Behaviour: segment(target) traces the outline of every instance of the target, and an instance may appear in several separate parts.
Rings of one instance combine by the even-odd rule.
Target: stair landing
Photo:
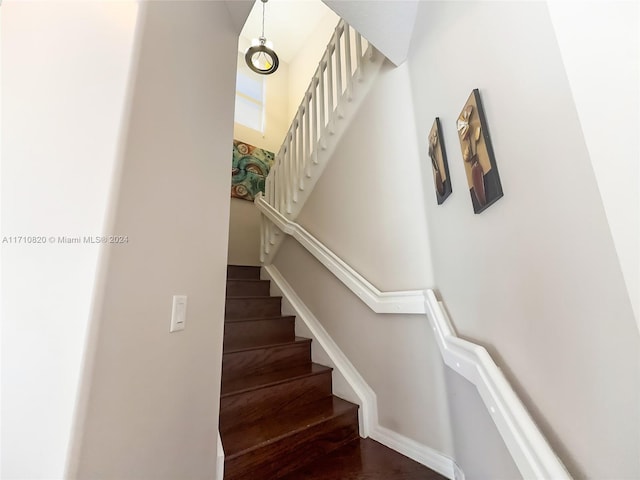
[[[418,480],[446,480],[446,478],[414,461],[370,439],[359,439],[280,479],[281,480]]]

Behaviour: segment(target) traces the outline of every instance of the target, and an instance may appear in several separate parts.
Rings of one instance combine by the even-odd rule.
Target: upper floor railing
[[[364,96],[366,78],[374,75],[382,62],[382,56],[355,30],[344,21],[339,21],[307,89],[266,180],[264,200],[287,218],[295,219],[328,160],[332,146],[329,138],[337,133],[337,123],[352,111],[355,98]],[[273,253],[277,244],[278,229],[263,218],[261,260]]]

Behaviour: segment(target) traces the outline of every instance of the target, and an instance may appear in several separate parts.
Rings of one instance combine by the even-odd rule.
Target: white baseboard
[[[545,438],[513,390],[510,384],[484,347],[458,337],[442,303],[437,299],[433,290],[385,292],[380,291],[301,226],[281,215],[261,198],[257,198],[255,203],[268,221],[274,222],[282,232],[292,236],[332,273],[340,281],[376,313],[398,313],[427,314],[444,363],[475,385],[508,450],[524,479],[571,479],[570,475]],[[372,426],[377,425],[377,421],[369,420],[367,433],[374,431]],[[309,311],[305,316],[315,319]],[[328,339],[327,344],[332,348]]]
[[[272,281],[294,310],[298,319],[303,322],[310,332],[314,342],[317,342],[331,360],[339,374],[343,376],[357,396],[359,405],[360,433],[363,438],[369,437],[452,480],[454,480],[454,464],[453,460],[431,448],[380,425],[378,419],[377,399],[376,394],[329,335],[319,321],[308,308],[274,265],[268,265],[263,267],[264,276]]]
[[[220,434],[218,430],[217,437],[217,448],[216,471],[216,480],[224,480],[224,466],[225,456]]]
[[[452,459],[437,451],[429,447],[382,426],[377,425],[370,436],[374,440],[431,469],[451,480],[464,479],[464,475],[461,477],[455,477],[456,469],[462,472]]]
[[[302,321],[310,332],[314,340],[324,351],[332,362],[334,367],[350,386],[358,398],[360,427],[360,435],[365,438],[369,436],[371,431],[377,424],[378,415],[377,410],[377,399],[375,393],[333,340],[318,320],[299,297],[273,264],[262,268],[267,275],[282,293],[294,310],[298,320]]]

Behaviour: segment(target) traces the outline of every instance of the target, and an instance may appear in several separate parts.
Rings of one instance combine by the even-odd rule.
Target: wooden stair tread
[[[223,344],[223,353],[226,354],[241,352],[266,348],[290,345],[298,345],[312,342],[311,339],[300,337],[296,337],[293,341],[273,343],[266,344],[260,340],[249,339],[244,341],[240,340]]]
[[[232,395],[282,383],[304,377],[320,374],[328,371],[332,371],[332,368],[317,364],[311,363],[312,364],[302,365],[291,368],[261,374],[251,375],[243,377],[227,379],[223,378],[221,388],[221,397]]]
[[[257,317],[239,317],[225,318],[225,323],[253,322],[258,321],[268,320],[293,319],[296,317],[292,315],[281,315],[279,316]]]
[[[280,299],[283,297],[279,296],[259,295],[248,295],[244,296],[240,296],[226,297],[226,300],[251,300],[272,299]]]
[[[357,411],[358,406],[334,396],[331,396],[293,410],[284,411],[279,415],[262,418],[259,422],[243,425],[232,431],[221,433],[225,454],[225,461],[230,461],[253,450],[260,448],[289,436],[292,436],[311,427],[333,419],[350,412]]]
[[[370,439],[359,439],[354,441],[283,477],[280,480],[388,480],[445,480],[446,478],[424,466]]]
[[[227,281],[238,282],[250,282],[248,283],[255,282],[269,282],[269,280],[265,280],[257,278],[227,278]]]

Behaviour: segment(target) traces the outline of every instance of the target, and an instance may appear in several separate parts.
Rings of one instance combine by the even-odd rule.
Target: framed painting
[[[274,162],[275,157],[274,153],[234,139],[233,144],[232,174],[231,197],[252,201],[259,192],[265,192],[265,180]]]
[[[452,187],[447,158],[444,146],[441,126],[439,118],[436,116],[428,138],[429,145],[428,150],[431,163],[434,180],[437,201],[438,205],[442,204],[452,192]]]
[[[503,192],[485,116],[478,89],[474,89],[465,104],[457,120],[457,129],[474,213],[479,214],[503,196]]]

